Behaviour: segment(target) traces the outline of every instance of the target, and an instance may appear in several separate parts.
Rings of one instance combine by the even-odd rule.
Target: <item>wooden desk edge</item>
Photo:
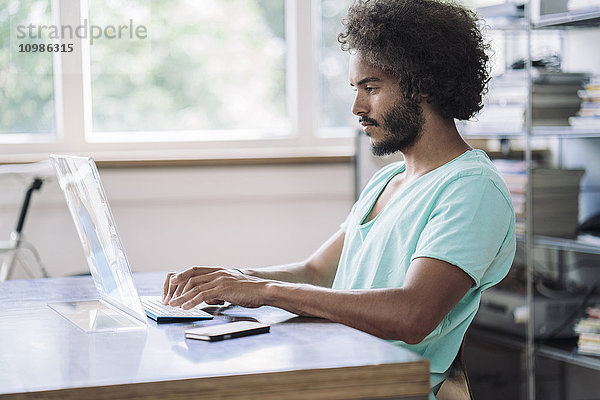
[[[420,360],[411,362],[352,367],[317,369],[214,377],[116,385],[65,389],[0,395],[2,399],[76,400],[83,399],[89,400],[100,399],[113,400],[117,398],[138,399],[180,399],[198,397],[209,398],[278,400],[331,399],[387,398],[401,396],[408,399],[427,399],[429,392],[429,364],[427,360]]]

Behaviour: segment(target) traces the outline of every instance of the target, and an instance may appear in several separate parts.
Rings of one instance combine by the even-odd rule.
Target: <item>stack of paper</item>
[[[532,171],[533,210],[532,210],[534,234],[568,238],[575,238],[577,234],[579,207],[580,182],[585,171],[581,169],[563,169],[537,168]]]
[[[474,120],[466,123],[467,130],[475,129],[480,132],[489,131],[493,133],[504,132],[521,132],[524,127],[526,110],[528,106],[529,87],[525,70],[511,70],[491,80],[488,92],[484,98],[484,107]],[[535,68],[532,72],[532,125],[537,126],[569,126],[569,117],[576,115],[580,107],[580,99],[577,91],[582,89],[584,83],[589,79],[589,75],[585,73],[578,73],[554,72]]]
[[[579,334],[578,345],[578,352],[583,354],[600,355],[600,307],[596,306],[597,307],[590,307],[586,310],[587,316],[586,318],[582,319],[575,325],[574,329],[577,334]]]
[[[575,238],[577,235],[580,183],[585,170],[577,169],[534,168],[531,172],[532,182],[532,200],[533,234],[538,235],[569,238]],[[516,224],[516,232],[520,234],[525,233],[526,219],[526,196],[528,179],[524,161],[494,160],[495,164],[508,187],[515,212]]]
[[[536,75],[532,89],[533,93],[532,98],[532,120],[534,126],[569,126],[568,118],[575,115],[579,109],[580,105],[580,99],[578,96],[578,90],[582,89],[583,85],[590,77],[584,73],[569,73],[561,72],[539,71]]]
[[[507,71],[507,72],[491,79],[488,92],[484,98],[484,107],[476,117],[475,121],[469,122],[468,127],[479,131],[502,132],[522,132],[525,120],[525,113],[528,102],[528,90],[527,77],[523,71]]]

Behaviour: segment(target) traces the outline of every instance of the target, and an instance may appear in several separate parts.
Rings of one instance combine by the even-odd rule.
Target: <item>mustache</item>
[[[358,122],[361,123],[365,122],[365,123],[374,125],[375,126],[379,126],[379,125],[376,120],[373,119],[365,116],[359,118]]]

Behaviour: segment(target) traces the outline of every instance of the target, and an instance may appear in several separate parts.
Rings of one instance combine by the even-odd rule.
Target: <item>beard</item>
[[[383,139],[378,143],[372,143],[371,146],[372,153],[376,156],[383,156],[390,155],[397,152],[404,152],[414,145],[419,139],[425,121],[420,104],[416,101],[412,99],[401,100],[382,116],[383,122],[383,128],[385,132]],[[377,125],[379,125],[376,121],[370,120]]]

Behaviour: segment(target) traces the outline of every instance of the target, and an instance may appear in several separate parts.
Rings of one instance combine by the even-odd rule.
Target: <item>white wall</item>
[[[234,266],[261,265],[298,261],[308,256],[331,234],[337,230],[353,203],[353,172],[351,164],[299,165],[139,168],[101,169],[100,173],[129,261],[134,271],[164,271],[181,269],[194,264]],[[76,232],[58,185],[55,180],[45,184],[40,192],[34,194],[24,231],[28,239],[38,249],[52,277],[88,272],[85,260]],[[19,182],[13,177],[0,176],[0,241],[8,239],[9,233],[15,226],[21,201],[27,182]]]

